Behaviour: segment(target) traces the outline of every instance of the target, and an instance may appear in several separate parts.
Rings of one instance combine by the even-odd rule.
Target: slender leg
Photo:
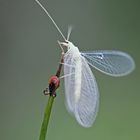
[[[60,63],[58,69],[56,73],[56,75],[59,79],[62,68],[62,63],[64,63],[64,50],[59,41],[58,42],[58,43],[60,47],[62,52],[61,53],[61,58]]]

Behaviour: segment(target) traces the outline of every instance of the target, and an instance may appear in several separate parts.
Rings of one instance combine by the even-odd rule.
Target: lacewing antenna
[[[67,42],[69,40],[71,32],[73,27],[72,26],[68,26],[68,31],[67,38]]]
[[[65,37],[58,26],[57,25],[56,23],[50,14],[46,8],[45,10],[45,7],[37,0],[35,0],[37,3],[43,10],[48,16],[58,31],[61,35],[63,38],[65,42],[66,40],[66,38]]]

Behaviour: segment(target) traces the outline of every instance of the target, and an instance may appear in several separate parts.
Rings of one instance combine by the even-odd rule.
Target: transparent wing
[[[71,112],[79,123],[80,124],[84,127],[90,127],[93,123],[96,117],[98,109],[99,97],[98,89],[97,86],[96,81],[85,58],[81,56],[80,58],[72,58],[70,53],[66,57],[64,57],[64,63],[69,65],[67,65],[64,65],[64,74],[66,75],[70,73],[75,73],[70,76],[65,77],[65,91],[66,103],[68,111]],[[80,65],[79,63],[78,61],[80,61]],[[70,65],[71,67],[67,66]],[[78,68],[77,66],[78,64]]]
[[[81,55],[85,57],[90,65],[94,67],[102,72],[106,74],[108,74],[112,76],[123,76],[128,74],[134,70],[135,66],[135,64],[131,56],[123,52],[117,51],[111,51],[105,50],[107,51],[99,51],[85,52],[81,52]]]

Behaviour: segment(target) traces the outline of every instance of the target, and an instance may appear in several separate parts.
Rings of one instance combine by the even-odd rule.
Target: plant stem
[[[48,125],[50,117],[52,107],[53,103],[55,97],[51,96],[49,96],[48,102],[46,107],[45,110],[44,117],[41,128],[39,140],[45,140],[47,132]]]

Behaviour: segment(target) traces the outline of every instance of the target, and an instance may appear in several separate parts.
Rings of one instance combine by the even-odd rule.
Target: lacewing
[[[104,50],[84,52],[80,52],[78,48],[73,43],[69,41],[69,37],[71,32],[71,28],[69,28],[68,33],[67,40],[50,14],[48,12],[42,5],[38,0],[35,0],[45,12],[49,17],[63,38],[65,42],[58,42],[64,53],[63,48],[64,47],[68,48],[67,49],[67,50],[64,54],[64,64],[63,62],[64,67],[64,71],[65,91],[66,105],[67,109],[76,119],[78,123],[84,127],[91,127],[93,123],[94,122],[98,111],[99,101],[99,93],[96,81],[94,76],[90,68],[90,66],[95,68],[102,72],[111,76],[115,76],[116,77],[120,76],[124,76],[130,73],[135,69],[135,65],[134,61],[131,56],[126,53],[120,51]]]

